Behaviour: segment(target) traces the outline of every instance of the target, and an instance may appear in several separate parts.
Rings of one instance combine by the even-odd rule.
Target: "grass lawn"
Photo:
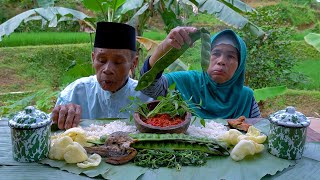
[[[143,37],[151,39],[156,41],[160,41],[164,40],[167,34],[163,31],[150,30],[146,30],[143,34]]]
[[[293,33],[292,38],[292,40],[299,41],[304,41],[304,37],[310,33],[314,32],[310,29],[305,29],[307,30],[300,31]]]
[[[90,43],[90,34],[83,32],[39,32],[35,33],[13,33],[8,37],[4,37],[2,41],[0,41],[0,47],[9,47],[22,46],[43,45],[64,44],[71,44],[86,43]],[[94,39],[94,36],[91,37]]]
[[[320,75],[319,71],[320,65],[320,57],[319,59],[301,60],[298,64],[294,69],[294,71],[298,72],[302,72],[304,74],[308,76],[308,82],[305,84],[301,84],[297,85],[296,89],[311,90],[316,90],[320,91]],[[319,54],[320,56],[320,53]]]

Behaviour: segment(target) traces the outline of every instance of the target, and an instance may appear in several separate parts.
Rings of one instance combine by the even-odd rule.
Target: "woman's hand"
[[[67,104],[65,105],[60,105],[55,107],[52,112],[51,116],[54,124],[58,124],[58,128],[61,129],[67,129],[78,126],[79,122],[80,124],[81,113],[82,111],[80,105],[74,104]]]
[[[153,66],[158,59],[159,59],[167,52],[173,47],[173,48],[180,49],[183,45],[187,43],[191,47],[193,43],[189,35],[189,33],[192,33],[197,31],[197,29],[193,27],[177,27],[173,29],[172,29],[165,39],[161,42],[151,57],[150,56],[149,63],[150,67],[154,67]]]

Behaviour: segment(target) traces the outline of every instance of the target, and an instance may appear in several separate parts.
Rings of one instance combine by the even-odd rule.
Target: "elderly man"
[[[66,129],[74,127],[78,125],[81,118],[89,119],[106,118],[110,117],[117,118],[128,118],[132,112],[119,112],[121,109],[126,107],[130,102],[129,96],[139,97],[142,102],[151,101],[153,99],[137,91],[134,90],[137,84],[137,81],[130,78],[128,73],[135,68],[137,64],[136,47],[136,38],[135,29],[131,26],[125,24],[108,22],[98,22],[97,25],[94,47],[94,51],[92,53],[93,66],[97,75],[81,78],[68,85],[60,94],[55,107],[52,112],[52,118],[53,122],[58,124],[59,129]]]

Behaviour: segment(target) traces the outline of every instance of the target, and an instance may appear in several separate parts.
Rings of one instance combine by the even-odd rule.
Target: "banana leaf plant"
[[[307,43],[315,48],[320,52],[320,34],[313,33],[309,33],[309,34],[304,37],[304,38]]]
[[[28,10],[17,15],[8,20],[0,25],[0,40],[1,42],[3,36],[8,36],[23,22],[25,23],[32,20],[40,20],[42,23],[42,27],[48,25],[48,27],[56,27],[59,22],[66,21],[81,21],[92,22],[93,20],[92,18],[80,11],[63,7],[55,7],[54,4],[54,0],[38,0],[37,3],[39,7],[34,9]]]
[[[236,28],[247,30],[253,34],[260,37],[265,34],[259,27],[255,25],[243,16],[242,14],[255,13],[255,10],[246,4],[239,0],[93,0],[82,0],[84,6],[88,9],[101,14],[105,21],[120,22],[127,22],[137,28],[138,35],[142,35],[146,23],[156,13],[160,14],[168,32],[174,27],[184,25],[180,17],[187,18],[190,14],[205,13],[211,14],[215,17],[227,24]],[[43,26],[55,27],[60,21],[83,21],[94,30],[96,18],[91,17],[79,11],[67,8],[54,6],[54,0],[37,0],[39,8],[32,9],[17,15],[0,25],[0,42],[4,35],[10,35],[22,22],[26,22],[32,20],[41,20]]]
[[[143,3],[139,10],[132,16],[128,23],[138,28],[139,33],[139,28],[143,28],[146,23],[146,20],[153,17],[156,12],[160,14],[165,25],[166,25],[165,30],[168,32],[173,28],[177,26],[185,25],[182,19],[187,19],[189,15],[195,15],[199,13],[205,13],[210,14],[214,17],[220,20],[226,24],[235,28],[247,30],[256,36],[261,37],[265,35],[265,32],[257,26],[244,17],[243,14],[256,13],[256,11],[252,8],[246,4],[239,0],[175,0],[151,0],[147,1],[143,1]]]
[[[43,27],[47,25],[47,23],[49,27],[56,27],[59,22],[66,21],[76,21],[83,20],[90,21],[91,18],[85,14],[79,11],[62,7],[49,7],[45,8],[37,8],[29,10],[17,15],[0,25],[0,40],[1,42],[3,36],[5,35],[9,36],[23,21],[25,23],[32,20],[40,20],[42,21],[42,25]]]

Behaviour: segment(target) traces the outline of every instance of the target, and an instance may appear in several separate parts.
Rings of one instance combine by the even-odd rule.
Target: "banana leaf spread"
[[[88,129],[79,127],[70,129],[60,134],[52,136],[52,141],[49,159],[64,160],[68,163],[77,163],[79,168],[84,161],[94,161],[89,158],[91,154],[95,155],[93,159],[99,159],[100,156],[105,162],[116,165],[124,164],[131,161],[138,166],[153,168],[165,167],[181,169],[182,166],[200,166],[205,164],[210,156],[231,156],[233,160],[238,161],[243,159],[248,155],[253,155],[264,150],[264,143],[266,139],[265,135],[261,134],[259,130],[251,125],[246,134],[234,129],[226,130],[221,131],[220,135],[215,138],[207,138],[207,136],[198,137],[185,134],[164,134],[138,133],[134,127],[131,127],[122,122],[115,121],[101,126],[97,125],[91,125]],[[218,126],[219,122],[214,124],[215,131],[219,131]],[[103,130],[103,126],[107,126],[108,130],[113,129],[113,132]],[[95,131],[100,132],[94,136],[89,129]],[[204,127],[196,130],[201,131],[208,133]]]
[[[64,155],[64,149],[80,148],[77,144],[72,148],[57,148],[60,152],[61,160],[51,159],[44,159],[40,163],[45,164],[76,174],[82,174],[92,177],[101,177],[107,179],[118,179],[124,177],[123,172],[126,172],[125,176],[130,179],[135,179],[141,177],[149,179],[154,176],[163,179],[168,176],[176,177],[179,176],[198,177],[205,172],[207,178],[230,179],[244,175],[246,179],[252,177],[245,175],[245,169],[256,167],[252,169],[254,179],[259,179],[268,174],[274,175],[274,173],[295,164],[295,162],[275,157],[267,152],[266,148],[262,149],[265,145],[266,136],[259,131],[266,132],[265,123],[270,122],[266,120],[255,124],[257,128],[250,126],[247,133],[233,129],[228,130],[226,126],[226,120],[206,120],[205,128],[198,124],[191,124],[186,134],[162,134],[140,133],[132,122],[128,119],[124,120],[82,120],[80,124],[81,127],[73,128],[61,133],[61,131],[54,133],[51,137],[51,147],[56,145],[57,139],[68,136],[65,146],[73,145],[76,141],[83,147],[87,155],[86,159],[76,153],[67,153],[77,160],[77,163],[67,163]],[[110,148],[114,152],[102,152],[108,156],[103,156],[100,152],[89,151],[89,147],[94,148],[103,147],[101,151],[105,151],[108,142],[115,145],[116,148]],[[115,159],[113,164],[106,163],[107,157]],[[135,149],[138,154],[134,154],[131,148]],[[121,161],[127,161],[124,165],[120,165]],[[127,154],[131,160],[126,159]]]

